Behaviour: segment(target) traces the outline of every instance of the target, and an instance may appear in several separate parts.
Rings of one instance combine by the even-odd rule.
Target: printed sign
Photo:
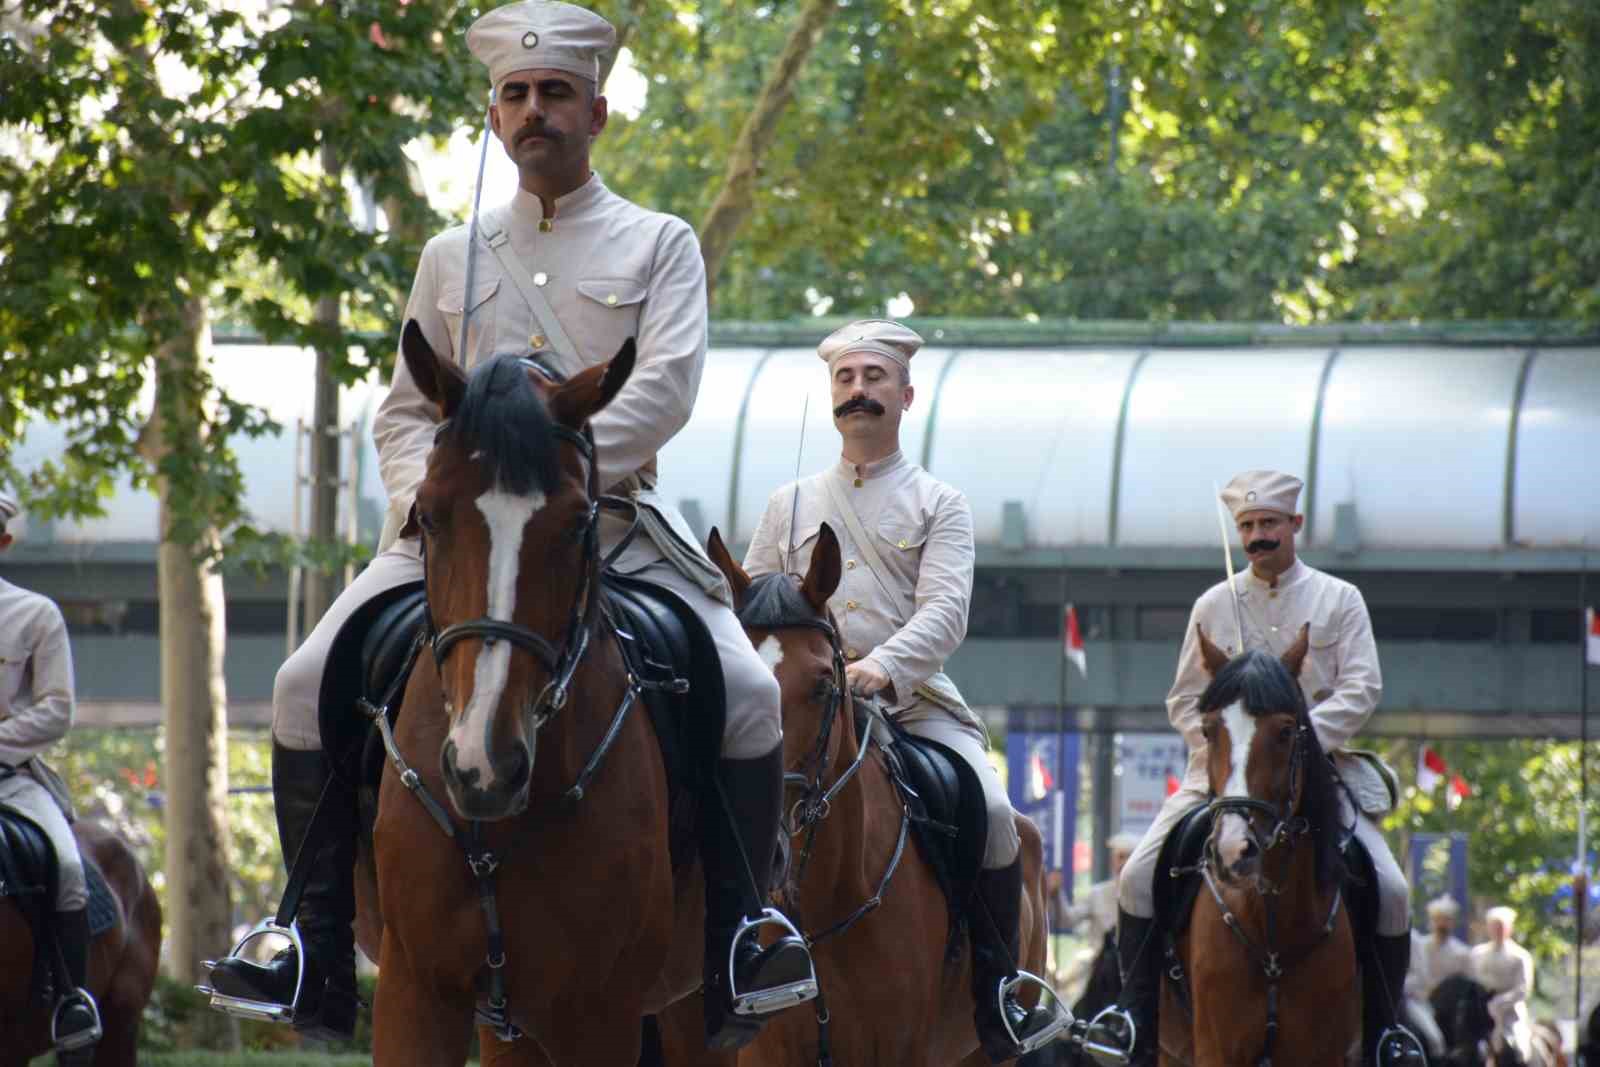
[[[1186,769],[1188,754],[1186,743],[1175,733],[1153,734],[1130,734],[1117,734],[1119,801],[1116,821],[1117,831],[1142,836],[1154,821],[1167,797],[1179,788]]]
[[[1075,732],[1012,732],[1007,739],[1008,794],[1014,808],[1034,821],[1043,836],[1045,870],[1067,869],[1074,856],[1077,804],[1079,788],[1079,735]]]

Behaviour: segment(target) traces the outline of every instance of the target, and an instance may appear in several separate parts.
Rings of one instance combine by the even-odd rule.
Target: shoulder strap
[[[825,487],[873,576],[892,603],[898,603],[899,598],[885,577],[887,568],[879,556],[869,536],[864,529],[858,516],[848,499],[839,489],[831,472],[824,472],[821,477]]]
[[[568,365],[566,369],[570,374],[583,366],[578,352],[543,292],[511,249],[501,211],[487,213],[480,223],[480,235],[523,298],[546,336],[550,346]]]

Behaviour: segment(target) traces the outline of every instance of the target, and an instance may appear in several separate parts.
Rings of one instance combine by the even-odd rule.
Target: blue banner
[[[1444,894],[1453,897],[1461,909],[1456,934],[1465,940],[1471,911],[1467,880],[1468,835],[1460,832],[1446,833],[1415,832],[1410,837],[1409,868],[1415,925],[1424,930],[1432,928],[1426,918],[1426,904]]]
[[[1047,871],[1066,871],[1070,883],[1077,818],[1077,803],[1079,792],[1079,734],[1065,732],[1012,732],[1007,739],[1008,791],[1013,807],[1033,820],[1040,830],[1044,844],[1044,866]]]

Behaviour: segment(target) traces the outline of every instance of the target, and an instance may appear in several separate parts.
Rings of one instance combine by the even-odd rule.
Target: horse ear
[[[736,605],[742,604],[752,580],[748,574],[733,558],[726,546],[717,528],[713,527],[708,537],[707,544],[708,555],[728,580],[732,589]]]
[[[573,429],[578,429],[615,397],[630,376],[636,362],[636,346],[633,338],[629,338],[623,344],[614,358],[608,363],[586,369],[555,389],[548,400],[550,410],[557,421]]]
[[[416,319],[407,320],[403,331],[401,351],[408,370],[422,394],[439,407],[443,418],[449,419],[458,407],[466,389],[466,374],[451,361],[439,358],[427,340]]]
[[[408,511],[407,518],[397,536],[401,539],[417,536],[422,532],[417,516],[417,509],[414,500]]]
[[[809,567],[802,585],[802,591],[808,601],[819,614],[824,612],[829,599],[837,589],[842,576],[841,552],[837,537],[828,524],[824,522],[820,529],[817,542],[813,549]]]
[[[1294,643],[1281,655],[1280,660],[1287,669],[1292,677],[1299,678],[1309,647],[1309,623],[1304,623],[1301,628]]]
[[[1196,631],[1204,664],[1208,674],[1213,676],[1227,664],[1228,660],[1227,654],[1209,639],[1200,625],[1196,623]]]

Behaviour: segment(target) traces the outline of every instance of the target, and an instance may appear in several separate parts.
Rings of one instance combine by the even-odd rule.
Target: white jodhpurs
[[[58,870],[57,911],[74,911],[83,909],[88,904],[88,891],[84,864],[74,835],[65,815],[47,790],[23,770],[0,780],[0,803],[15,809],[38,824],[49,839],[57,858]]]
[[[725,757],[745,759],[765,755],[782,742],[780,693],[777,681],[756,652],[731,609],[711,596],[669,564],[660,561],[635,572],[636,576],[667,587],[684,598],[709,629],[722,661],[727,707],[721,754]],[[377,556],[338,597],[297,650],[286,660],[276,675],[273,698],[273,737],[285,747],[298,750],[322,749],[317,706],[325,665],[332,644],[345,621],[370,599],[395,586],[422,579],[422,565],[413,541],[407,539]]]
[[[974,771],[982,786],[988,819],[988,836],[982,867],[987,871],[1008,867],[1018,858],[1020,838],[1016,825],[1014,812],[1003,784],[988,757],[988,736],[976,726],[959,721],[953,716],[941,711],[897,720],[910,734],[943,744],[958,753]]]
[[[1186,786],[1168,798],[1151,826],[1124,866],[1119,882],[1119,906],[1130,915],[1142,918],[1154,918],[1154,880],[1160,851],[1168,835],[1189,811],[1208,802],[1208,793]],[[1377,933],[1381,936],[1402,936],[1410,930],[1409,885],[1375,822],[1365,815],[1355,820],[1355,836],[1365,847],[1374,867],[1378,894]],[[1341,791],[1341,819],[1348,825],[1353,815],[1348,796]]]

